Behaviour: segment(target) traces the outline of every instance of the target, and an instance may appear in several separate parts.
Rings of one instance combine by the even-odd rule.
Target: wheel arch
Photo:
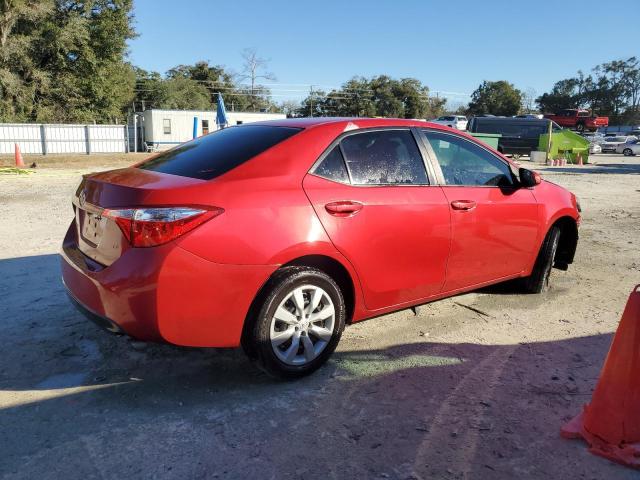
[[[269,288],[274,278],[282,273],[285,269],[293,267],[304,267],[315,268],[322,271],[331,277],[338,285],[343,295],[345,303],[346,317],[345,322],[349,323],[352,319],[354,315],[356,303],[356,280],[346,266],[338,260],[330,256],[322,254],[310,254],[297,257],[283,264],[270,275],[256,294],[249,308],[244,322],[241,340],[242,346],[246,345],[245,339],[247,339],[252,325],[251,319],[259,311],[262,301],[268,293]],[[252,353],[245,348],[250,357]]]
[[[554,221],[549,228],[548,231],[555,226],[560,229],[560,238],[553,266],[561,270],[567,270],[569,265],[573,262],[577,246],[578,238],[578,228],[576,220],[570,216],[562,216]]]

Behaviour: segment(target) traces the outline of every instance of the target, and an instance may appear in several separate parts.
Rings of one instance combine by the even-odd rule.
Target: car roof
[[[350,117],[304,117],[302,118],[296,118],[280,119],[257,122],[253,122],[245,125],[259,125],[280,127],[301,128],[307,130],[313,130],[330,126],[335,129],[345,131],[359,129],[382,127],[425,127],[436,130],[453,133],[477,143],[480,141],[465,131],[455,130],[444,125],[427,121],[414,119],[382,118]],[[499,155],[508,163],[518,168],[516,163],[498,152],[495,152]],[[526,121],[541,121],[537,119],[524,119]],[[522,121],[523,119],[515,119]]]

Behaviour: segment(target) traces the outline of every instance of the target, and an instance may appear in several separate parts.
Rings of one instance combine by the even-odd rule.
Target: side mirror
[[[525,168],[519,168],[519,176],[521,185],[528,188],[533,187],[540,184],[542,180],[541,176],[536,172],[534,172]]]

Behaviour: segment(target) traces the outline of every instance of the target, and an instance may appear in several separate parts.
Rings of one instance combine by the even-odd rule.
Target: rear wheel
[[[581,123],[580,123],[576,125],[576,130],[581,133],[583,133],[585,129],[585,125]]]
[[[530,276],[524,279],[524,288],[527,293],[541,293],[548,290],[551,271],[553,266],[553,262],[557,251],[560,237],[560,230],[556,225],[548,231],[537,258],[532,272]]]
[[[624,157],[625,156],[631,156],[633,155],[633,151],[629,148],[627,148],[623,150]]]
[[[512,159],[516,160],[520,159],[522,155],[520,154],[512,154]]]
[[[258,366],[271,375],[282,378],[295,378],[310,374],[324,364],[336,348],[344,328],[345,318],[345,305],[342,293],[333,279],[320,270],[303,267],[289,267],[276,274],[265,288],[265,293],[254,317],[248,320],[252,323],[243,344],[246,352],[257,362]]]

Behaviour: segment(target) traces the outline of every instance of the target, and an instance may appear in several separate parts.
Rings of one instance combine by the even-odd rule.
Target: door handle
[[[473,209],[477,206],[477,202],[470,200],[456,200],[451,202],[451,205],[454,210],[467,211],[469,211]]]
[[[353,201],[335,201],[337,202],[332,202],[325,205],[325,208],[328,213],[334,216],[341,217],[346,217],[351,216],[359,212],[364,206],[362,203]]]

